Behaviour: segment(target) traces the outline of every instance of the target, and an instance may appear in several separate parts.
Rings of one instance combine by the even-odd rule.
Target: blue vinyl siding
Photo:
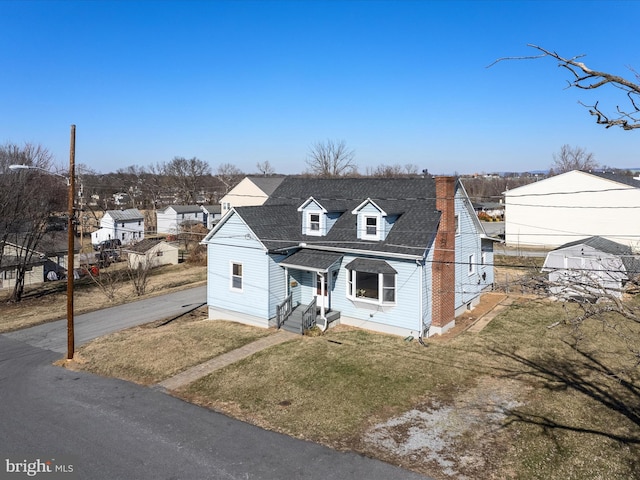
[[[207,300],[210,306],[234,311],[262,318],[266,321],[269,317],[270,304],[269,297],[269,265],[272,261],[260,242],[255,239],[250,231],[242,221],[236,215],[232,215],[209,240],[208,249],[208,277]],[[231,289],[231,263],[242,263],[242,291]]]
[[[282,303],[288,294],[287,291],[285,269],[277,264],[285,258],[286,258],[286,255],[270,255],[267,263],[269,271],[268,283],[269,293],[269,319],[276,315],[277,306]]]
[[[484,273],[486,276],[486,280],[482,283],[485,285],[490,285],[494,283],[494,253],[493,249],[494,243],[492,240],[484,239],[481,241],[482,249],[483,254],[484,252],[485,258],[484,265],[481,267],[480,274]]]
[[[373,305],[362,306],[347,298],[347,270],[343,267],[357,257],[345,255],[342,261],[343,266],[339,272],[333,292],[332,301],[332,308],[341,312],[341,314],[350,317],[416,331],[419,327],[420,317],[419,307],[420,301],[420,276],[424,270],[414,261],[400,261],[386,258],[387,263],[397,271],[396,280],[396,305],[392,306],[377,307]]]
[[[455,249],[456,255],[455,307],[456,309],[476,298],[480,293],[489,280],[487,272],[491,268],[481,265],[482,254],[480,233],[477,228],[472,215],[476,215],[467,205],[468,200],[461,194],[463,190],[459,189],[456,194],[455,203],[455,210],[459,220],[459,226]],[[471,255],[473,255],[472,265],[473,273],[469,272]],[[485,273],[485,280],[481,277]]]
[[[302,305],[308,305],[312,300],[315,295],[316,291],[316,273],[308,271],[299,271],[301,280],[300,285],[300,301]]]
[[[425,265],[423,269],[422,276],[423,287],[421,292],[422,298],[422,310],[421,314],[423,327],[425,328],[430,326],[432,322],[432,290],[433,252],[433,248],[430,248],[427,255]]]
[[[326,215],[326,232],[328,233],[334,225],[339,218],[341,217],[342,213],[338,212],[328,212]]]
[[[383,234],[382,239],[385,239],[387,235],[393,226],[395,222],[399,217],[398,215],[388,215],[390,216],[383,217]]]

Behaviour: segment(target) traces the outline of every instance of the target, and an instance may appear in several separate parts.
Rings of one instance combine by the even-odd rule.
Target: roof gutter
[[[420,260],[424,258],[424,255],[414,255],[394,253],[380,251],[376,251],[353,249],[348,249],[335,247],[321,246],[313,246],[303,242],[298,245],[299,248],[303,248],[317,250],[330,251],[340,253],[354,253],[360,255],[372,255],[403,259],[416,260]]]

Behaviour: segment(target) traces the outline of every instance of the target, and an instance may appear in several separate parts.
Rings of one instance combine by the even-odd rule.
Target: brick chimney
[[[455,244],[456,228],[455,205],[454,199],[455,193],[455,177],[435,176],[436,202],[436,209],[442,212],[434,244],[434,249],[432,269],[432,315],[431,334],[441,334],[455,325]]]

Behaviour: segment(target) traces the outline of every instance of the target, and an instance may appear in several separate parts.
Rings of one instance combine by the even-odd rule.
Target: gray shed
[[[598,236],[594,236],[567,243],[549,252],[546,257],[542,271],[547,273],[550,284],[550,292],[554,295],[565,298],[576,298],[593,299],[603,295],[610,295],[620,298],[623,292],[623,288],[626,282],[640,274],[640,258],[633,254],[631,247]]]

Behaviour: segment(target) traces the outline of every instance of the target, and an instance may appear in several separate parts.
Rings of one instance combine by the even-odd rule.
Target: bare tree
[[[14,277],[14,284],[10,301],[19,302],[23,296],[27,272],[32,268],[37,250],[49,224],[49,218],[60,212],[65,210],[66,186],[64,181],[43,171],[48,171],[53,167],[52,156],[43,146],[26,143],[23,147],[9,143],[0,148],[0,226],[0,264],[6,264]],[[35,168],[11,173],[7,168],[13,164],[27,165]]]
[[[628,130],[640,128],[640,82],[640,74],[630,68],[637,81],[631,81],[620,76],[592,69],[579,60],[585,56],[584,54],[573,57],[565,57],[536,45],[528,44],[527,46],[537,50],[542,54],[532,56],[512,57],[506,57],[498,59],[491,65],[504,60],[512,60],[535,59],[550,57],[558,61],[558,66],[567,69],[571,75],[571,79],[567,81],[569,86],[584,90],[594,90],[602,87],[609,86],[620,89],[627,98],[627,107],[616,106],[612,113],[606,113],[601,110],[598,101],[593,105],[586,105],[582,103],[588,110],[590,114],[596,117],[596,122],[608,128],[615,126]]]
[[[419,171],[419,169],[418,165],[410,163],[404,165],[405,170],[407,175],[417,175]]]
[[[550,174],[558,174],[568,172],[574,170],[579,170],[588,171],[593,170],[599,167],[598,163],[596,162],[594,154],[581,147],[572,147],[567,144],[562,146],[557,154],[553,154],[553,163],[551,166]]]
[[[158,266],[158,258],[156,252],[147,252],[142,255],[139,252],[137,255],[133,256],[129,254],[127,266],[127,275],[134,289],[134,291],[137,296],[141,296],[145,294],[148,286],[152,270]]]
[[[86,273],[92,281],[111,303],[115,300],[118,293],[124,286],[124,281],[126,274],[125,269],[112,267],[108,270],[103,268],[96,272],[90,268],[86,270]]]
[[[317,142],[311,146],[306,162],[311,174],[322,177],[333,177],[349,175],[357,173],[357,166],[354,160],[355,156],[355,152],[348,148],[344,140],[339,141],[327,140]]]
[[[244,174],[241,170],[234,165],[230,163],[226,163],[219,166],[216,171],[216,176],[220,182],[224,185],[224,194],[228,193],[242,178]]]
[[[271,175],[275,173],[275,171],[268,160],[267,160],[263,162],[257,162],[256,166],[259,172],[260,173],[265,176]]]
[[[406,176],[405,172],[402,166],[398,164],[392,165],[386,165],[382,164],[367,172],[369,176],[378,177],[390,178],[397,177],[402,177]]]
[[[167,176],[171,186],[176,190],[177,195],[182,202],[189,204],[193,204],[197,203],[198,192],[202,189],[203,183],[203,177],[211,174],[211,169],[208,163],[195,157],[188,159],[181,157],[174,157],[174,159],[161,165],[162,173]]]

